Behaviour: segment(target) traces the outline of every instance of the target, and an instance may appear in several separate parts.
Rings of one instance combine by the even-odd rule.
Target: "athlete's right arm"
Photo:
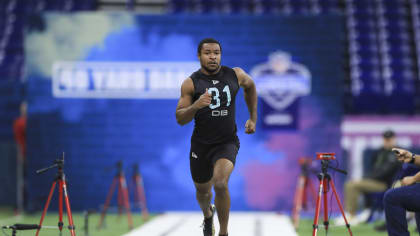
[[[190,122],[194,117],[196,112],[200,109],[207,106],[211,104],[211,95],[209,94],[207,88],[205,93],[201,95],[199,99],[192,103],[194,91],[194,85],[191,78],[187,78],[183,83],[181,87],[181,96],[178,102],[176,110],[176,114],[177,124],[184,125]]]

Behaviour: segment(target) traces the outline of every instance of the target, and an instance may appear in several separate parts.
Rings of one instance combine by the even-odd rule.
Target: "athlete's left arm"
[[[250,76],[242,69],[238,67],[235,67],[234,70],[238,79],[238,82],[240,86],[244,89],[244,94],[245,100],[247,104],[248,110],[250,115],[250,119],[246,121],[245,128],[246,128],[245,132],[249,134],[251,134],[255,132],[256,125],[257,119],[257,96],[256,87],[254,82]]]

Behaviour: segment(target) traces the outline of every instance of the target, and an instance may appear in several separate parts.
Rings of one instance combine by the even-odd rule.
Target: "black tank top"
[[[222,66],[219,72],[213,75],[206,75],[199,70],[193,73],[190,77],[193,80],[194,88],[193,103],[205,92],[207,88],[212,97],[212,101],[210,105],[197,111],[194,118],[196,120],[192,137],[192,141],[208,144],[212,144],[236,140],[238,139],[236,134],[237,130],[235,118],[235,98],[239,89],[238,80],[235,71],[231,68],[224,66]]]

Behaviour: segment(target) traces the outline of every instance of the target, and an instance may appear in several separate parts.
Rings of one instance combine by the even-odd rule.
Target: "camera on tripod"
[[[344,212],[342,205],[335,188],[334,182],[331,176],[328,172],[328,169],[331,169],[335,171],[339,172],[343,174],[347,174],[347,172],[345,171],[329,165],[331,160],[336,160],[335,153],[316,153],[316,159],[321,161],[321,173],[318,174],[319,184],[319,192],[316,204],[315,214],[313,228],[313,232],[312,236],[316,236],[318,229],[318,223],[321,205],[321,199],[323,196],[324,208],[324,227],[327,232],[329,228],[329,224],[328,205],[328,199],[327,194],[330,188],[332,189],[334,195],[343,217],[346,223],[346,226],[350,235],[352,236],[352,232],[351,230]]]
[[[316,159],[319,160],[334,160],[336,159],[335,154],[336,153],[317,153],[316,156],[317,154]]]

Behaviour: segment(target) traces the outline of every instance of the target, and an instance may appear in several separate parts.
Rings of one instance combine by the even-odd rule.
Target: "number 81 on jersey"
[[[221,103],[220,98],[220,94],[219,90],[215,87],[212,87],[208,89],[208,92],[213,95],[213,91],[215,95],[214,94],[213,98],[216,102],[216,104],[210,104],[209,107],[212,111],[212,116],[227,116],[228,114],[228,110],[213,110],[219,107],[220,107]],[[223,89],[222,91],[226,93],[227,97],[227,102],[226,107],[230,106],[231,98],[230,90],[229,89],[228,85],[226,85]]]

